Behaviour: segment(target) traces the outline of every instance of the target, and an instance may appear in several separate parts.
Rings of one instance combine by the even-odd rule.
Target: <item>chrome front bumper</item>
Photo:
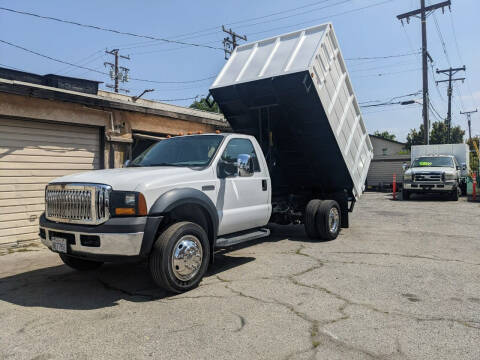
[[[127,233],[86,233],[61,230],[45,227],[39,227],[45,231],[45,237],[41,239],[42,243],[50,249],[51,249],[52,245],[50,237],[50,232],[70,234],[74,234],[75,243],[70,242],[68,246],[72,252],[77,253],[100,255],[136,256],[140,254],[144,233],[145,232]],[[99,246],[88,246],[82,245],[81,235],[88,236],[98,236],[99,240]]]
[[[403,185],[403,188],[409,190],[421,192],[422,191],[451,191],[456,187],[455,183],[451,184],[447,183],[438,184],[440,183],[406,183],[406,181]]]

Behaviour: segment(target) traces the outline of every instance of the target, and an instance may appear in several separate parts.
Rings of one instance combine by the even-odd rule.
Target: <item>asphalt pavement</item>
[[[355,206],[349,229],[344,229],[336,240],[328,242],[313,242],[305,236],[302,226],[274,226],[271,237],[216,253],[214,264],[198,288],[187,293],[173,296],[155,287],[144,264],[106,265],[97,271],[80,273],[66,267],[57,256],[37,243],[25,248],[0,249],[0,359],[247,359],[480,359],[480,204],[469,203],[463,198],[456,202],[427,197],[416,197],[411,201],[392,201],[387,193],[366,193]]]

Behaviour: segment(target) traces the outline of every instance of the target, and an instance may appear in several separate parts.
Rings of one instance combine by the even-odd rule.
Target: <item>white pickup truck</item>
[[[462,193],[462,187],[466,192],[466,179],[469,169],[469,149],[467,144],[441,144],[439,145],[420,145],[412,146],[411,153],[411,167],[403,174],[403,185],[402,196],[404,200],[409,200],[411,194],[428,193],[434,193],[448,195],[450,199],[456,201]]]
[[[80,270],[95,269],[104,262],[135,260],[148,260],[151,275],[157,284],[173,292],[187,291],[198,285],[214,258],[214,251],[246,241],[268,236],[270,232],[265,226],[270,222],[282,224],[304,224],[307,235],[312,239],[331,240],[336,238],[341,227],[348,227],[348,215],[363,189],[373,151],[330,23],[320,26],[252,44],[237,47],[210,90],[215,99],[236,133],[179,136],[160,141],[153,145],[124,168],[103,170],[70,175],[57,179],[47,185],[45,195],[46,210],[40,219],[40,236],[47,247],[56,252],[67,265]],[[256,69],[247,68],[255,63]]]

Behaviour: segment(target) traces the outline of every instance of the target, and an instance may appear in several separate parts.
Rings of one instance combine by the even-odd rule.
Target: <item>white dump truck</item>
[[[405,171],[403,178],[403,187],[402,194],[404,200],[408,200],[413,193],[433,193],[444,194],[448,196],[453,200],[458,200],[463,188],[466,190],[466,179],[468,175],[469,167],[469,149],[467,144],[440,144],[438,145],[422,145],[412,146],[411,153],[411,164],[409,169]]]
[[[173,292],[184,292],[198,285],[212,261],[214,250],[269,235],[268,223],[303,224],[309,237],[320,240],[334,240],[342,227],[347,227],[349,213],[362,193],[372,155],[372,148],[348,74],[331,24],[326,24],[237,47],[211,87],[210,92],[233,128],[234,133],[181,136],[159,141],[122,169],[101,170],[66,176],[52,181],[45,189],[46,212],[40,218],[40,234],[46,246],[57,253],[67,265],[80,270],[93,269],[105,262],[148,259],[151,276],[157,284]]]

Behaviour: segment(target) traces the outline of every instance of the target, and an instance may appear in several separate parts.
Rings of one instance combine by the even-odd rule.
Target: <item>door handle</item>
[[[262,179],[262,191],[266,191],[267,189],[267,181],[266,179]]]

